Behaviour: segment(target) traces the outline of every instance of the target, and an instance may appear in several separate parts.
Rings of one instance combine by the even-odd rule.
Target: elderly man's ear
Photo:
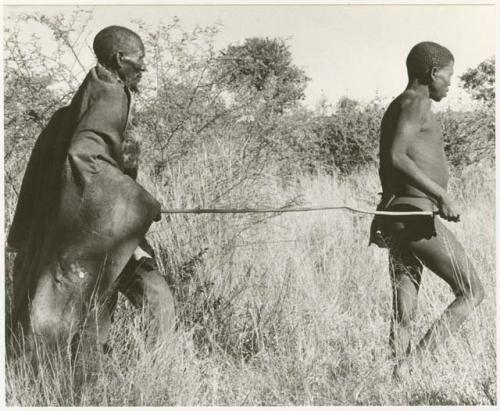
[[[113,69],[117,70],[123,67],[124,52],[116,52],[113,56],[112,60],[113,68]]]

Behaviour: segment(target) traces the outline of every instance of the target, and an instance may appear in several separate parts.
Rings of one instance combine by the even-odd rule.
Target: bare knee
[[[77,316],[76,311],[72,305],[68,305],[67,298],[62,298],[59,293],[53,292],[53,288],[49,282],[42,282],[37,289],[29,310],[29,332],[35,336],[41,338],[50,345],[64,342],[69,340],[70,334],[77,324]]]
[[[484,288],[478,278],[466,286],[460,288],[455,294],[457,298],[460,297],[464,298],[474,307],[478,306],[483,300],[485,296]]]
[[[57,314],[50,310],[43,307],[34,306],[31,311],[30,320],[31,330],[30,330],[34,337],[41,338],[50,345],[60,343],[69,339],[70,335],[70,330]]]
[[[175,308],[173,295],[167,283],[161,275],[156,270],[151,272],[143,273],[142,277],[146,302],[159,323],[161,331],[168,332],[174,328],[175,324]]]

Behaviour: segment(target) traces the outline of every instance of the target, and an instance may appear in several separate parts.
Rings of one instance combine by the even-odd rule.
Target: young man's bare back
[[[441,218],[451,221],[459,221],[459,215],[454,204],[447,194],[448,170],[441,129],[431,109],[431,100],[439,101],[446,96],[453,71],[453,57],[447,49],[434,43],[426,42],[414,46],[407,59],[409,82],[406,90],[391,103],[382,119],[380,150],[380,167],[379,172],[383,190],[383,196],[380,208],[393,211],[415,211],[419,210],[438,211]],[[426,349],[432,349],[441,340],[458,328],[477,304],[483,299],[484,292],[478,277],[461,244],[437,217],[406,216],[378,219],[381,237],[390,252],[390,267],[393,290],[393,316],[391,326],[390,343],[395,357],[400,359],[410,352],[410,324],[416,312],[418,291],[420,286],[422,271],[424,265],[449,284],[455,296],[454,300],[421,340],[416,349],[417,354]]]

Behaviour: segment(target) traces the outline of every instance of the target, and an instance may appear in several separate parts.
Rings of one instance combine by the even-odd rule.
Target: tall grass
[[[494,172],[478,166],[452,181],[452,190],[462,207],[462,223],[449,225],[468,250],[486,290],[486,298],[457,334],[423,360],[405,382],[395,384],[391,378],[393,364],[388,346],[391,305],[391,293],[386,250],[367,246],[370,217],[341,211],[294,213],[276,216],[200,215],[173,215],[152,226],[149,237],[156,250],[160,265],[177,296],[178,328],[172,339],[148,346],[143,335],[144,316],[136,312],[126,300],[120,298],[111,337],[112,354],[95,356],[94,372],[82,379],[60,357],[39,367],[36,376],[23,359],[8,360],[6,380],[7,397],[9,405],[208,405],[264,405],[491,404],[496,402],[494,195]],[[294,199],[306,204],[346,204],[365,208],[375,207],[378,184],[375,169],[344,178],[323,175],[299,176],[285,186],[277,179],[267,175],[265,184],[246,185],[224,201],[242,204],[244,198],[251,202],[269,205],[281,205]],[[180,170],[168,170],[168,188],[160,182],[145,181],[148,188],[158,193],[165,205],[176,207],[207,205],[214,199],[217,176],[203,168],[204,157]],[[453,298],[450,288],[429,271],[425,271],[413,337],[417,341]],[[217,175],[229,175],[228,166]]]

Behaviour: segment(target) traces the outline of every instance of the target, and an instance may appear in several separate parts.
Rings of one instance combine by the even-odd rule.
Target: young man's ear
[[[440,70],[436,67],[432,67],[429,72],[429,76],[431,81],[432,81],[436,80],[437,76],[437,72]]]

